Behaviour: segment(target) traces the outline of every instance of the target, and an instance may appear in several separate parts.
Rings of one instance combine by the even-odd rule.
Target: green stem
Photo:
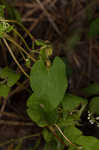
[[[31,59],[34,63],[36,60],[36,59],[32,57],[29,53],[24,50],[24,48],[23,48],[15,41],[8,35],[6,33],[5,38],[7,38],[7,40],[9,40],[11,42],[22,51],[30,58],[31,58]]]
[[[0,22],[6,22],[18,24],[27,34],[31,39],[33,41],[35,41],[35,39],[29,31],[25,28],[23,24],[20,23],[15,20],[10,20],[0,19]]]
[[[30,49],[28,45],[24,39],[21,35],[17,30],[13,28],[13,30],[16,34],[16,35],[20,37],[26,47],[29,51],[30,53]]]

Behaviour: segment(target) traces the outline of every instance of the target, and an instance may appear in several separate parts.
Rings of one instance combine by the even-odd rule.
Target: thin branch
[[[6,40],[6,39],[3,38],[3,40],[5,44],[8,49],[8,50],[15,62],[18,66],[20,69],[24,74],[27,78],[30,78],[28,74],[27,74],[19,63],[14,55],[14,54],[11,49]]]
[[[36,1],[40,6],[43,11],[48,18],[49,21],[55,30],[60,36],[61,34],[61,33],[57,26],[53,20],[51,16],[48,11],[47,11],[42,3],[38,0],[36,0]]]
[[[28,122],[16,121],[3,120],[0,120],[0,126],[2,124],[6,125],[19,126],[32,126],[35,125],[31,122]]]

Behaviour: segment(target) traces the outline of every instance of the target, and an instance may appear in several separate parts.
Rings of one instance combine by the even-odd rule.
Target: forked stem
[[[32,57],[29,53],[24,50],[24,48],[23,48],[15,41],[8,35],[6,33],[5,38],[7,38],[7,40],[9,40],[11,42],[18,48],[22,51],[30,58],[31,58],[31,59],[34,63],[36,60],[36,59]]]
[[[17,60],[12,51],[5,38],[3,38],[3,40],[5,44],[8,49],[8,50],[11,55],[13,59],[20,69],[24,74],[27,78],[31,78],[29,76],[24,70]]]

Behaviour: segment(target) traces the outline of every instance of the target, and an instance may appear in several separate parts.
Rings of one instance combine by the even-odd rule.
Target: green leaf
[[[45,46],[46,45],[45,41],[41,40],[35,40],[36,47],[37,46]]]
[[[81,97],[75,96],[70,94],[66,94],[64,98],[62,104],[63,102],[63,107],[64,111],[68,113],[68,112],[72,112],[73,110],[77,110],[79,106],[82,107],[83,105],[84,109],[87,103],[87,100]]]
[[[29,98],[27,102],[27,106],[28,106],[27,112],[29,116],[31,119],[32,120],[38,124],[39,126],[43,127],[48,125],[46,121],[44,113],[45,113],[42,107],[42,103],[40,106],[40,102],[39,99],[36,95],[32,94]]]
[[[0,38],[4,38],[3,37],[5,33],[10,33],[8,32],[12,31],[13,27],[14,26],[12,26],[6,22],[4,21],[5,22],[1,22],[0,25]]]
[[[99,97],[94,97],[91,101],[89,105],[89,108],[92,113],[95,114],[99,115]]]
[[[90,29],[89,34],[88,32],[89,37],[96,37],[94,36],[99,35],[99,18],[96,18],[95,21],[94,19],[90,25]]]
[[[50,111],[55,109],[60,103],[63,100],[64,94],[67,88],[67,81],[65,69],[65,65],[62,60],[58,57],[57,56],[53,62],[53,65],[49,68],[47,68],[42,60],[37,61],[33,66],[31,70],[30,79],[31,87],[35,94],[39,96],[39,97],[43,97],[44,101],[44,103],[43,103],[46,110]],[[49,108],[48,106],[49,103]]]
[[[75,144],[75,140],[79,138],[80,135],[81,137],[82,133],[82,132],[74,126],[68,126],[66,127],[65,127],[64,131],[64,135],[73,143]],[[67,143],[68,145],[68,142]]]
[[[4,38],[3,37],[5,33],[9,33],[13,28],[13,26],[12,26],[3,19],[5,19],[4,16],[4,10],[5,6],[4,5],[0,5],[0,20],[1,18],[0,23],[0,38]],[[2,21],[3,20],[5,21]]]
[[[76,140],[76,144],[83,146],[82,147],[82,149],[80,150],[99,150],[99,140],[94,137],[90,136],[82,136],[78,137],[78,139]]]
[[[49,46],[50,44],[50,42],[48,41],[39,40],[35,40],[35,42],[36,46],[45,47]]]
[[[9,88],[8,86],[4,84],[0,84],[0,96],[7,97],[10,90],[10,86]]]
[[[10,88],[11,87],[19,80],[20,76],[20,74],[16,74],[16,72],[11,69],[7,67],[6,67],[0,71],[0,78],[5,79],[7,80],[7,84]]]
[[[28,106],[27,112],[29,116],[31,119],[32,120],[35,122],[41,127],[47,126],[48,124],[52,124],[56,123],[58,115],[57,117],[57,115],[56,110],[50,111],[52,112],[47,113],[44,108],[44,103],[46,103],[46,106],[49,107],[50,107],[47,101],[46,102],[42,102],[46,100],[43,100],[43,98],[38,96],[34,94],[32,94],[29,98],[27,102],[27,106]]]
[[[78,115],[73,116],[75,115],[68,115],[67,112],[63,112],[63,118],[59,120],[59,126],[63,127],[68,126],[66,127],[77,124],[78,123],[77,120],[79,120]]]
[[[91,84],[90,84],[85,88],[81,90],[87,95],[90,96],[95,95],[99,95],[99,84],[95,83]]]

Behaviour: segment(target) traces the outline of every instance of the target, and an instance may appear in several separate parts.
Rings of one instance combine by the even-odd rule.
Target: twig
[[[14,54],[11,49],[6,40],[6,39],[3,38],[3,40],[5,44],[8,49],[8,50],[15,62],[18,66],[20,69],[24,74],[28,79],[29,77],[29,75],[27,74],[19,63],[14,55]]]
[[[36,1],[40,6],[43,11],[48,18],[49,21],[55,30],[60,36],[61,34],[61,33],[57,26],[53,20],[51,16],[46,9],[45,9],[43,4],[38,0],[36,0]]]
[[[14,121],[4,120],[0,120],[0,126],[2,124],[6,125],[19,126],[33,126],[34,124],[30,122],[26,122],[18,121]]]
[[[19,116],[15,114],[7,112],[0,112],[0,116],[3,115],[9,117],[15,118],[19,118]]]
[[[17,7],[23,7],[21,8],[25,7],[28,8],[32,8],[32,10],[35,6],[36,8],[36,4],[30,3],[26,2],[28,3],[22,2],[18,2],[14,5],[12,6]]]
[[[9,94],[3,101],[3,104],[0,111],[2,113],[4,112],[8,99],[16,93],[20,91],[25,89],[26,87],[27,89],[28,84],[27,83],[29,80],[28,79],[23,82],[23,87],[22,85],[20,86],[19,86],[11,92]],[[0,114],[0,118],[2,115],[2,114]]]
[[[23,14],[25,15],[21,18],[26,18],[32,15],[34,14],[32,13],[35,13],[40,7],[41,9],[40,5],[36,4],[32,4],[34,5],[34,9],[29,10],[26,14]],[[42,4],[45,8],[46,4],[47,6],[50,1],[51,0],[49,0],[42,2]],[[51,1],[51,3],[52,3],[52,2]]]
[[[38,19],[35,19],[35,22],[30,26],[29,30],[30,32],[38,25],[36,24],[40,24],[39,23],[42,19],[44,17],[44,13],[41,13]]]

